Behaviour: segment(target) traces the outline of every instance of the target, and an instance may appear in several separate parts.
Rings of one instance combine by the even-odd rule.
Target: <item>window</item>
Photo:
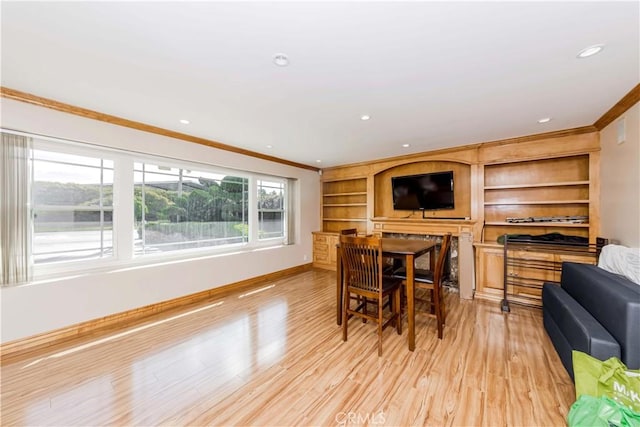
[[[20,188],[16,203],[23,208],[14,216],[22,218],[24,233],[17,234],[16,241],[25,242],[22,259],[27,267],[34,266],[35,278],[127,263],[142,264],[154,254],[170,257],[189,257],[199,250],[198,254],[238,250],[239,246],[248,248],[289,243],[295,234],[291,219],[295,209],[290,195],[295,187],[295,179],[263,176],[249,172],[228,170],[204,164],[104,148],[46,137],[3,130],[3,134],[27,137],[30,142],[20,149],[22,161],[16,156],[7,158],[14,171],[22,170],[23,180],[16,171],[12,182]]]
[[[98,157],[91,157],[41,149],[36,146],[31,155],[32,178],[33,234],[33,257],[35,264],[113,257],[113,161]]]
[[[259,179],[257,182],[258,223],[258,239],[261,240],[285,237],[286,224],[285,205],[285,182],[277,181],[272,179],[270,180]]]
[[[139,255],[144,254],[214,246],[228,245],[248,242],[249,217],[248,210],[248,178],[235,176],[146,163],[134,163],[134,179],[135,253]]]

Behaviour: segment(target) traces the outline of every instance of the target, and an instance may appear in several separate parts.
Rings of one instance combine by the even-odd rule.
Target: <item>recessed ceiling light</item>
[[[283,53],[278,53],[273,56],[273,60],[274,64],[280,67],[285,67],[289,65],[289,60],[287,55]]]
[[[371,117],[368,115],[363,115],[359,118],[363,121],[367,121],[370,120]]]
[[[272,149],[273,147],[273,146],[269,144],[265,146],[267,147],[265,148]]]
[[[587,47],[579,52],[577,56],[579,58],[586,58],[594,55],[600,52],[604,48],[604,44],[598,44]]]
[[[402,144],[402,147],[406,148],[410,147],[410,144]]]
[[[318,163],[321,163],[323,161],[319,159],[315,161]]]
[[[544,117],[546,118],[542,118],[536,121],[539,123],[542,124],[547,123],[551,121],[551,118],[549,117]]]
[[[190,122],[190,121],[185,119],[180,119],[179,122],[186,125],[191,123]]]

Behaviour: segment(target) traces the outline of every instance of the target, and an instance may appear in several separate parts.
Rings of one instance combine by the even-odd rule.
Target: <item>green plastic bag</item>
[[[597,398],[589,395],[582,395],[578,399],[571,407],[567,417],[567,422],[569,427],[640,427],[640,414],[631,410],[624,406],[605,396]]]
[[[584,395],[596,397],[605,396],[636,412],[640,412],[640,370],[628,370],[624,364],[617,358],[613,357],[603,362],[587,354],[574,350],[572,354],[576,393],[577,399]]]

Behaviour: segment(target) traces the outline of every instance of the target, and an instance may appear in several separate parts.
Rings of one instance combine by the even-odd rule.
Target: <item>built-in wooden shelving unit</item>
[[[350,228],[356,228],[359,232],[366,233],[367,225],[367,180],[365,176],[362,178],[354,178],[330,180],[323,182],[322,211],[323,231],[336,233],[343,229]]]
[[[322,230],[314,234],[314,264],[326,268],[334,265],[333,254],[339,230],[355,227],[360,233],[435,235],[450,232],[458,238],[458,257],[460,291],[472,295],[475,283],[475,296],[498,300],[503,296],[504,249],[497,239],[504,234],[521,234],[537,235],[553,233],[588,238],[592,244],[599,232],[599,141],[597,132],[581,130],[576,132],[512,140],[437,151],[347,166],[324,169],[322,175]],[[391,181],[392,177],[450,170],[454,172],[455,192],[455,209],[432,211],[397,211],[393,208]],[[565,258],[561,259],[584,262],[582,258]],[[564,217],[575,217],[573,222]]]
[[[507,218],[537,218],[580,217],[589,218],[590,205],[592,198],[590,187],[590,154],[555,157],[521,161],[511,161],[484,166],[483,208],[484,218],[483,242],[495,242],[502,234],[540,234],[551,232],[589,237],[589,221],[578,222],[564,221],[507,222]]]

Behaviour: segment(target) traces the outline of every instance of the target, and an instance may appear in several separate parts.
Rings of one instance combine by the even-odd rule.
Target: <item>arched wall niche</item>
[[[450,161],[420,161],[395,166],[378,172],[374,176],[374,216],[392,218],[423,218],[423,211],[414,211],[394,210],[391,182],[392,177],[438,172],[453,171],[454,177],[454,209],[424,211],[425,218],[458,218],[462,219],[471,217],[471,166],[465,163]]]

